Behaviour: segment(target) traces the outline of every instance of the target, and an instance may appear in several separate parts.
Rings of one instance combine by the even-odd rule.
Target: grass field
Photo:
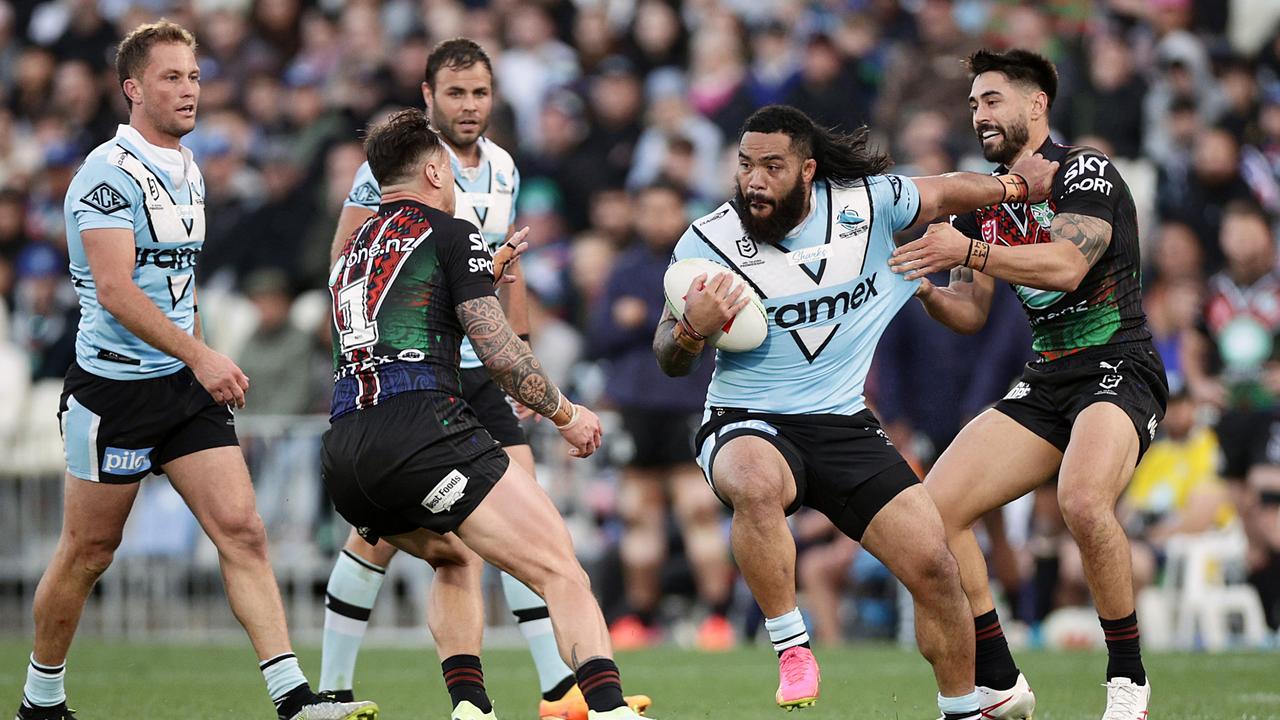
[[[668,649],[623,655],[620,662],[626,687],[655,697],[651,715],[658,719],[793,720],[871,719],[932,720],[938,716],[932,677],[920,656],[891,647],[873,646],[819,652],[824,674],[821,699],[816,707],[789,716],[771,704],[777,673],[769,651],[762,647],[714,655]],[[84,720],[218,720],[273,717],[248,646],[112,645],[88,640],[78,643],[71,657],[68,685],[72,705]],[[1280,653],[1240,653],[1220,655],[1153,655],[1146,659],[1154,690],[1151,720],[1280,720]],[[387,720],[448,719],[448,704],[433,650],[370,649],[360,658],[358,694],[378,701]],[[1037,720],[1098,720],[1104,693],[1099,684],[1105,658],[1083,653],[1021,652],[1018,656],[1038,695]],[[493,650],[485,656],[486,679],[501,719],[530,720],[535,717],[536,677],[526,654],[519,650]],[[20,640],[1,641],[0,718],[17,706],[28,645]],[[304,671],[317,678],[320,660],[316,648],[300,650]]]

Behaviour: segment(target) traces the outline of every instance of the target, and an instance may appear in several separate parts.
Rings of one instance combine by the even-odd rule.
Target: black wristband
[[[520,333],[516,335],[518,338],[526,343],[530,343],[530,333]]]

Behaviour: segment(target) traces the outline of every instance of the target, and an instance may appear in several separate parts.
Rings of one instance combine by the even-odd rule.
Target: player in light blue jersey
[[[71,270],[83,314],[77,333],[77,360],[67,372],[60,410],[67,459],[63,528],[55,554],[36,591],[34,646],[17,720],[70,720],[64,687],[65,662],[84,603],[97,580],[110,563],[143,477],[150,473],[165,473],[217,547],[230,605],[250,637],[270,695],[282,720],[373,720],[378,706],[368,702],[336,702],[312,692],[291,650],[282,604],[268,556],[266,532],[256,511],[251,480],[237,441],[231,406],[244,407],[249,380],[231,360],[202,343],[193,277],[204,238],[204,182],[181,138],[194,128],[199,95],[199,75],[192,34],[176,24],[163,21],[137,27],[118,45],[117,72],[129,109],[129,124],[120,126],[116,136],[91,152],[71,182],[64,202]]]
[[[458,38],[440,43],[428,57],[422,91],[432,125],[439,133],[450,156],[455,185],[456,215],[479,228],[491,252],[496,252],[513,233],[520,176],[509,153],[485,137],[494,103],[491,61],[483,49],[470,39]],[[345,698],[351,695],[357,656],[386,568],[397,549],[383,541],[371,546],[353,530],[336,562],[327,589],[321,687]],[[431,590],[429,624],[442,662],[455,712],[464,699],[488,714],[491,706],[482,686],[450,681],[460,676],[450,670],[462,663],[478,667],[483,617],[479,558],[463,567],[433,560],[437,575]],[[539,714],[541,718],[585,717],[588,709],[572,670],[561,660],[544,600],[506,573],[502,574],[504,594],[535,660],[542,694]],[[531,476],[535,473],[533,454],[514,410],[464,337],[460,367],[464,400],[475,410],[482,425]],[[335,261],[350,234],[375,214],[382,200],[381,189],[367,162],[359,168],[339,219],[330,260]],[[525,282],[518,262],[509,266],[516,280],[502,287],[501,298],[512,328],[527,342],[529,330]],[[628,697],[629,706],[642,713],[650,701],[643,695]],[[448,557],[471,553],[454,539]],[[458,621],[463,617],[476,619],[476,623]]]
[[[864,403],[863,388],[875,346],[888,323],[919,286],[888,270],[895,233],[942,215],[1025,197],[1044,198],[1055,165],[1034,157],[999,178],[966,173],[914,179],[885,173],[891,161],[868,150],[865,130],[843,136],[817,126],[798,109],[769,105],[748,118],[740,139],[736,199],[693,223],[675,249],[673,259],[706,258],[734,271],[696,278],[688,290],[685,315],[676,319],[668,309],[657,329],[653,349],[668,375],[686,375],[700,355],[706,337],[746,306],[739,277],[759,295],[768,313],[768,334],[762,346],[744,353],[718,351],[703,423],[695,442],[700,464],[714,493],[733,510],[732,545],[740,568],[762,611],[779,661],[778,705],[788,708],[811,706],[818,697],[819,671],[795,600],[795,548],[785,517],[803,505],[815,508],[887,565],[915,597],[917,638],[922,654],[932,663],[940,692],[938,702],[946,720],[977,720],[980,716],[974,682],[973,626],[937,508]]]

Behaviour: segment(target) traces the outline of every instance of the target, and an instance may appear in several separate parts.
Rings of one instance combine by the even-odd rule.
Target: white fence
[[[202,640],[241,632],[226,602],[215,550],[166,478],[153,476],[145,479],[114,562],[91,596],[81,623],[81,634],[113,638]],[[322,627],[324,589],[337,551],[347,538],[349,526],[331,509],[319,476],[319,440],[328,423],[324,416],[278,417],[239,415],[237,429],[254,481],[259,509],[268,530],[273,562],[294,637],[316,637]],[[0,607],[0,635],[31,635],[31,599],[40,577],[54,550],[61,524],[63,460],[55,415],[60,382],[34,385],[24,399],[26,421],[3,442],[6,461],[0,467]],[[537,426],[531,439],[539,451],[539,473],[569,519],[585,562],[599,552],[603,542],[578,510],[588,478],[609,476],[606,460],[569,461],[555,432]],[[373,615],[370,636],[373,641],[423,642],[426,637],[425,603],[431,568],[415,559],[393,562]],[[486,579],[490,625],[510,625],[495,575]]]

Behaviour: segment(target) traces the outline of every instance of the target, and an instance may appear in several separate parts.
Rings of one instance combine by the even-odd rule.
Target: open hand
[[[516,279],[516,276],[507,272],[527,249],[529,245],[525,239],[529,232],[529,227],[527,226],[515,232],[498,248],[493,257],[493,263],[494,285],[513,283]]]
[[[890,271],[905,275],[906,280],[916,280],[938,271],[948,270],[964,264],[970,249],[970,239],[947,223],[934,223],[929,225],[925,235],[919,239],[895,249],[889,261]]]

